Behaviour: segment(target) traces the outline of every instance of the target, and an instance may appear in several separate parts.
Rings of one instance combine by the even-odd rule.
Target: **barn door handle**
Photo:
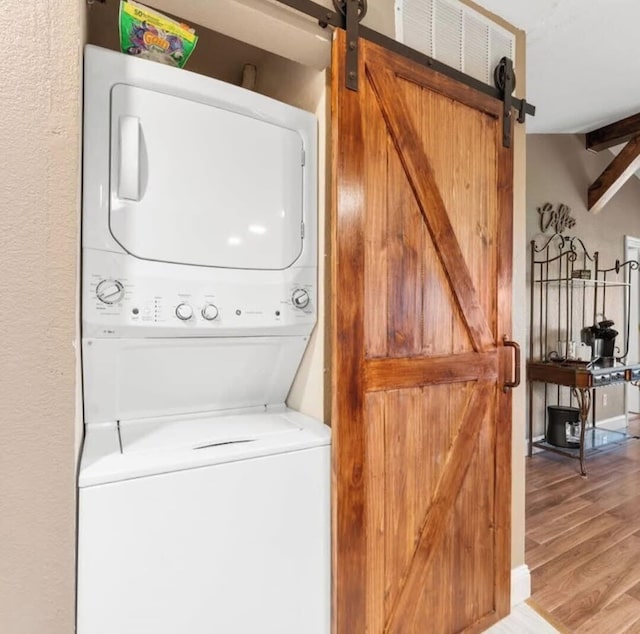
[[[508,340],[506,334],[503,337],[503,346],[514,349],[514,355],[513,374],[514,378],[513,381],[506,381],[503,386],[503,390],[506,394],[511,388],[515,388],[520,385],[521,377],[521,350],[519,345],[517,342]]]

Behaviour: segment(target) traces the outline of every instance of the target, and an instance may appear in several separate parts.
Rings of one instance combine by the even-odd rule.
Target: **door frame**
[[[628,349],[632,355],[632,359],[640,360],[640,279],[636,279],[636,283],[632,284],[632,271],[625,267],[625,283],[631,283],[629,296],[625,295],[625,320],[629,320],[624,326],[629,333]],[[640,413],[640,389],[627,382],[625,386],[624,401],[625,417],[631,412]],[[640,260],[640,238],[626,235],[624,239],[624,261]]]

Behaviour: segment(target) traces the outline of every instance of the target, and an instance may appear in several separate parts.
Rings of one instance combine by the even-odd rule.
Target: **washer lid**
[[[269,437],[298,434],[304,430],[302,426],[283,413],[264,413],[263,409],[259,414],[219,416],[193,416],[176,419],[150,419],[124,422],[120,422],[120,436],[123,453],[139,452],[172,451],[183,449],[198,450],[255,442]]]
[[[328,446],[330,442],[330,429],[321,422],[281,405],[267,409],[263,407],[221,415],[216,413],[87,425],[79,475],[79,487],[85,487],[221,464]]]
[[[143,259],[193,265],[246,269],[284,269],[292,265],[301,254],[303,241],[303,140],[298,132],[248,115],[192,100],[117,83],[111,90],[111,141],[109,226],[115,240],[129,253]]]

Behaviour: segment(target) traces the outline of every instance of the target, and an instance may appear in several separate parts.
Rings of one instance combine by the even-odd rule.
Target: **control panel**
[[[316,320],[316,268],[293,268],[282,271],[245,271],[213,269],[204,267],[184,267],[140,260],[124,255],[100,251],[86,250],[83,286],[83,325],[85,336],[100,337],[152,336],[218,336],[266,334],[274,330],[281,334],[309,334]],[[142,333],[140,329],[148,329],[148,334]]]

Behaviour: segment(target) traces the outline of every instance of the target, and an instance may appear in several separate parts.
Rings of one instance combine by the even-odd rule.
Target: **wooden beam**
[[[586,149],[597,152],[628,141],[632,138],[640,133],[640,113],[602,127],[586,134]]]
[[[588,189],[588,209],[594,213],[598,213],[624,184],[640,167],[640,135],[630,140],[620,153]]]

